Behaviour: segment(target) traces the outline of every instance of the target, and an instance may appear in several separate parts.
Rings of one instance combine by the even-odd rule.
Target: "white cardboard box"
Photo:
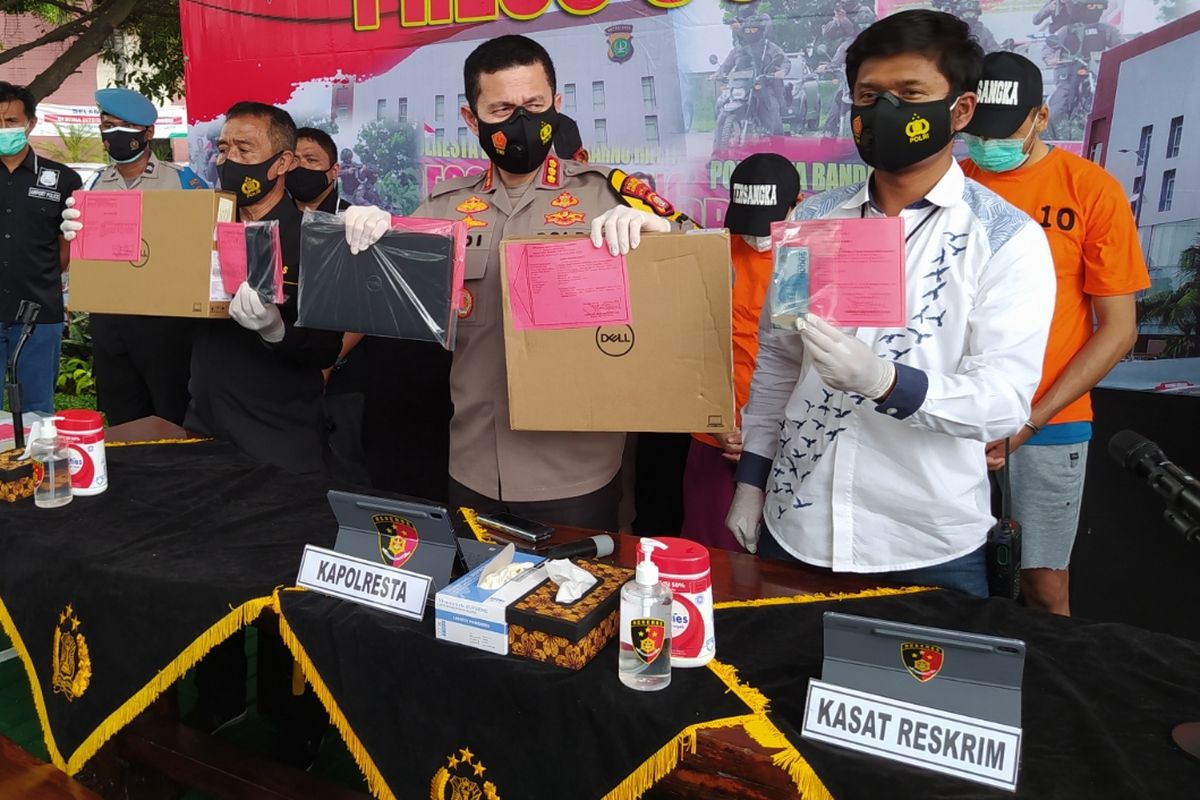
[[[544,565],[526,571],[494,591],[481,589],[477,583],[488,562],[484,562],[437,593],[435,599],[435,629],[437,638],[503,655],[508,655],[508,627],[506,616],[508,606],[519,600],[549,578]],[[512,563],[536,563],[542,561],[544,557],[516,551]]]

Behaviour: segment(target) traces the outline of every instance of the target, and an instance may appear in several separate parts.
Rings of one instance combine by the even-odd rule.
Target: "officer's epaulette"
[[[688,216],[674,207],[671,203],[656,192],[646,182],[619,169],[614,168],[608,174],[607,178],[610,188],[621,201],[633,208],[660,216],[677,223],[693,222]]]
[[[489,178],[490,174],[490,169],[482,173],[469,174],[449,179],[441,180],[430,189],[428,195],[430,199],[462,189],[475,187]]]

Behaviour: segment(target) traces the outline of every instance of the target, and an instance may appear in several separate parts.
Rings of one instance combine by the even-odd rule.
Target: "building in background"
[[[57,160],[69,163],[102,165],[106,161],[98,133],[98,113],[93,95],[98,88],[124,84],[117,68],[92,55],[51,94],[39,100],[38,110],[39,122],[31,138],[34,148]],[[69,39],[35,48],[0,66],[0,79],[18,85],[28,85],[74,43]],[[23,14],[2,14],[0,18],[0,40],[8,49],[44,36],[46,24],[35,16]],[[173,161],[187,163],[186,113],[181,97],[164,108],[164,104],[156,104],[177,123],[168,128],[160,123],[155,133],[161,138],[171,138]],[[71,133],[87,133],[92,141],[80,141]],[[67,134],[67,142],[59,134],[59,129]]]
[[[1150,296],[1177,288],[1184,262],[1200,254],[1200,81],[1196,81],[1196,53],[1200,51],[1200,11],[1172,22],[1103,53],[1095,97],[1084,146],[1085,156],[1105,167],[1126,188],[1137,223],[1152,282]],[[1170,333],[1174,331],[1143,326],[1143,333]]]

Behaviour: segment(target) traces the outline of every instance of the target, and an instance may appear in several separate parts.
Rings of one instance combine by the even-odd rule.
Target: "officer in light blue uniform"
[[[91,315],[98,408],[105,413],[110,426],[147,416],[158,416],[181,425],[189,402],[188,383],[190,373],[192,322],[187,319],[101,314]],[[188,167],[157,159],[150,149],[159,112],[151,101],[138,92],[123,88],[106,88],[94,93],[100,112],[100,133],[111,164],[96,176],[87,189],[110,191],[144,191],[207,189],[207,184]]]

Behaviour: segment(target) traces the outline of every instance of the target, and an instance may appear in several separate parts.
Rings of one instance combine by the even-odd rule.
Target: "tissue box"
[[[512,654],[573,669],[580,669],[597,654],[616,633],[619,617],[619,588],[633,576],[633,570],[595,562],[576,560],[577,564],[597,577],[598,581],[581,599],[569,605],[559,605],[554,599],[559,587],[548,578],[544,565],[529,570],[498,589],[489,591],[478,588],[478,579],[487,563],[478,566],[437,593],[435,600],[435,629],[437,638],[499,654]],[[537,562],[541,557],[517,551],[513,562]]]
[[[32,496],[41,478],[41,467],[30,460],[18,460],[24,452],[20,450],[14,449],[0,452],[0,501],[15,502]]]
[[[581,668],[597,655],[616,634],[619,622],[620,588],[633,577],[633,570],[592,561],[574,560],[576,564],[591,573],[599,580],[580,600],[568,605],[560,605],[554,600],[559,587],[548,579],[507,609],[508,645],[512,654],[577,670]]]

